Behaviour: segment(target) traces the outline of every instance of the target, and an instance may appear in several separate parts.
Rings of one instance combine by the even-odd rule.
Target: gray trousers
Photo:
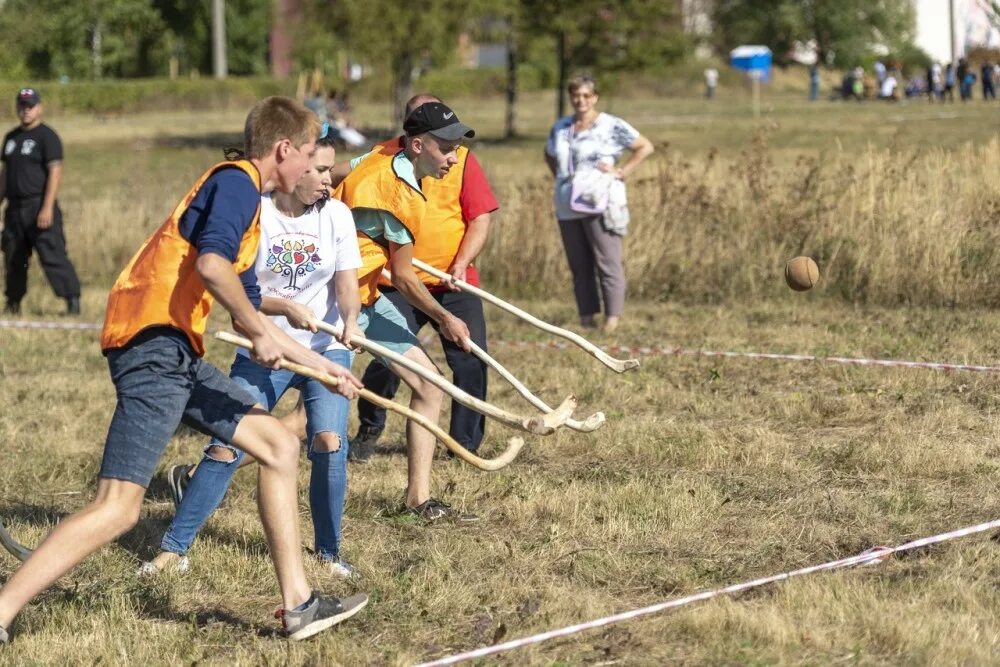
[[[622,257],[622,237],[604,230],[601,214],[580,219],[559,220],[560,232],[573,280],[574,291],[579,315],[583,317],[595,315],[601,312],[601,297],[603,297],[605,317],[620,316],[624,306],[626,285]],[[598,283],[600,288],[600,298],[598,292]]]

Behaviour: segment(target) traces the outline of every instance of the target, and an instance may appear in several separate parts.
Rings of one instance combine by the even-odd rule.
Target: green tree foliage
[[[642,68],[675,62],[686,56],[692,46],[683,31],[676,3],[659,0],[519,0],[521,40],[548,40],[553,47],[558,72],[557,113],[562,116],[564,108],[564,86],[569,72],[585,68],[599,74],[620,70]]]
[[[398,122],[405,102],[412,94],[413,74],[423,69],[444,64],[454,57],[459,33],[469,29],[481,8],[478,2],[467,0],[411,0],[405,3],[394,0],[365,0],[361,2],[331,2],[327,0],[313,0],[305,2],[304,21],[311,28],[313,36],[296,44],[297,59],[307,64],[315,62],[318,52],[333,53],[340,47],[354,58],[389,71],[393,82],[394,123]]]
[[[787,55],[795,41],[815,41],[821,62],[835,62],[842,66],[849,66],[863,59],[880,46],[894,52],[903,51],[912,45],[915,29],[915,8],[911,0],[718,0],[713,12],[715,46],[723,53],[740,44],[762,44],[770,46],[778,63],[787,62]]]
[[[0,4],[0,32],[5,38],[5,47],[0,54],[0,77],[17,79],[68,77],[72,79],[166,75],[170,56],[178,56],[183,71],[193,70],[209,71],[211,60],[210,2],[203,0],[89,0],[85,2],[67,2],[63,0],[7,0]],[[267,40],[271,0],[226,0],[229,66],[233,74],[259,74],[267,71]]]

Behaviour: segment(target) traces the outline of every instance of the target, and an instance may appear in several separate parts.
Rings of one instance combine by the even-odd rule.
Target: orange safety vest
[[[204,285],[194,265],[198,257],[197,248],[180,233],[179,222],[205,181],[216,172],[228,168],[239,168],[249,175],[259,191],[261,187],[261,177],[255,165],[245,160],[218,163],[202,175],[161,226],[141,247],[118,277],[108,297],[106,316],[101,336],[101,349],[106,351],[124,346],[141,331],[154,326],[170,326],[184,332],[198,355],[203,357],[205,350],[203,340],[209,313],[214,300]],[[259,220],[260,210],[259,199],[253,221],[242,237],[234,269],[238,274],[254,266],[260,235]]]
[[[421,187],[427,201],[427,208],[421,227],[421,233],[414,239],[414,257],[446,273],[450,269],[459,250],[467,229],[467,223],[464,219],[460,200],[460,196],[464,181],[464,172],[469,152],[468,147],[460,146],[457,152],[458,161],[442,179],[422,178]],[[417,268],[416,273],[425,285],[434,286],[441,284],[441,280]],[[376,151],[394,150],[398,152],[401,140],[395,137],[376,147]],[[386,287],[392,284],[382,276],[378,285]]]
[[[392,164],[394,157],[401,152],[398,142],[393,146],[384,146],[364,158],[334,190],[333,196],[343,202],[352,210],[365,209],[375,209],[388,212],[401,222],[415,239],[419,237],[419,232],[427,207],[426,196],[396,174]],[[359,230],[357,234],[362,265],[358,270],[361,305],[369,306],[379,297],[378,286],[382,270],[389,262],[388,244],[384,238],[377,242]]]

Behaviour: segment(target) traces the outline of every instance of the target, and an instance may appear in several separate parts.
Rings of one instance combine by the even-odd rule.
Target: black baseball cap
[[[41,97],[37,90],[30,87],[20,89],[16,97],[16,104],[31,107],[38,105],[41,101]]]
[[[430,102],[417,107],[405,120],[403,126],[404,131],[409,137],[425,133],[429,133],[441,139],[448,141],[455,141],[464,137],[471,138],[475,136],[475,131],[459,121],[455,112],[441,102]]]

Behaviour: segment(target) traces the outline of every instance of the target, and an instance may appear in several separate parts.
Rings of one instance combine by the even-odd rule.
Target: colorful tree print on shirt
[[[299,290],[297,283],[298,278],[314,271],[321,262],[321,258],[317,251],[315,244],[304,245],[301,241],[293,241],[287,240],[281,245],[276,244],[272,245],[266,264],[272,272],[290,278],[285,289]]]

